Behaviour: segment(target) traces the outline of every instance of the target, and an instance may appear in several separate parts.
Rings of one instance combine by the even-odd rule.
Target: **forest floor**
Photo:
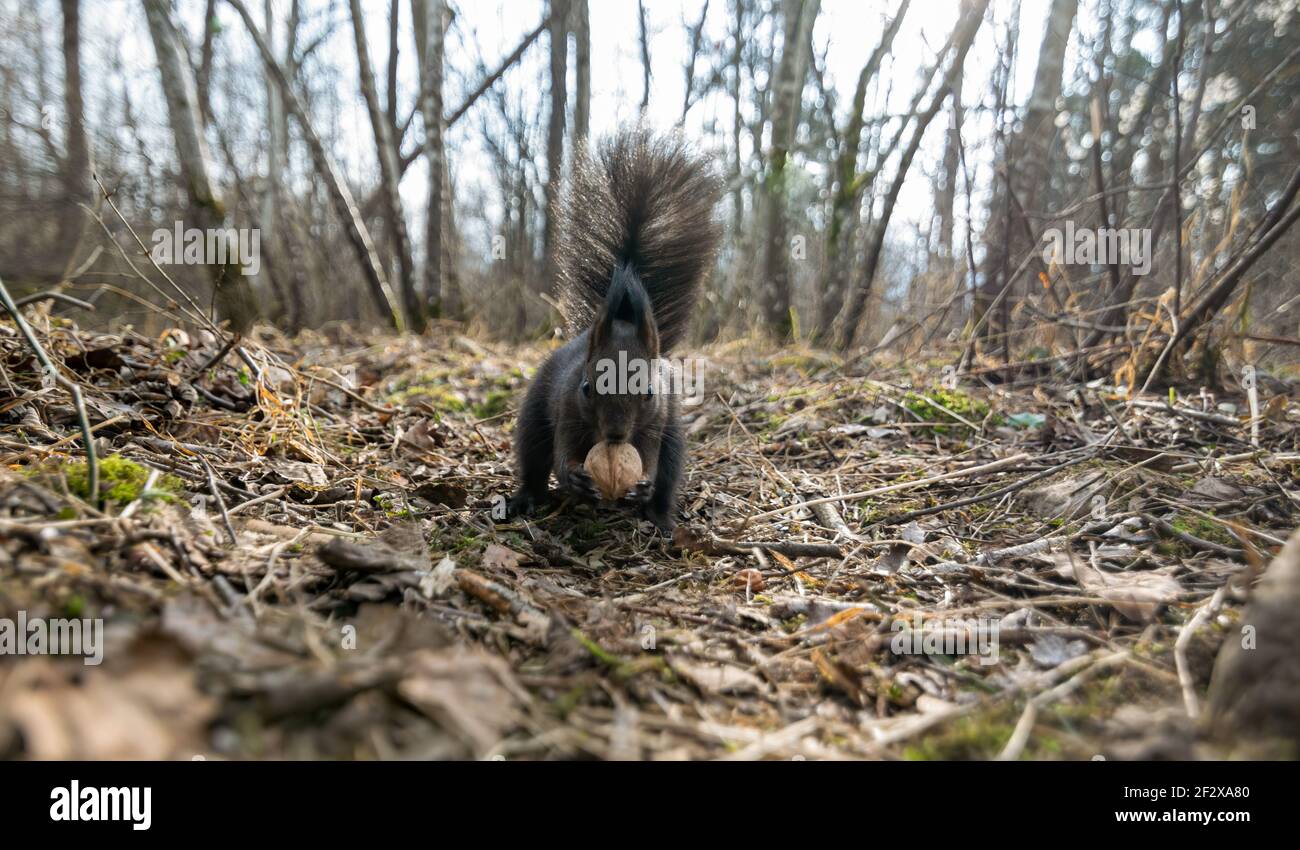
[[[1286,394],[1263,394],[1257,448],[1252,445],[1245,396],[1229,391],[1132,398],[1112,386],[1068,384],[1043,365],[1021,385],[941,381],[955,350],[905,362],[842,362],[803,350],[718,344],[703,351],[705,402],[685,409],[690,449],[677,534],[667,542],[623,507],[561,502],[527,519],[502,519],[500,507],[512,488],[512,414],[543,348],[508,348],[438,330],[423,339],[362,338],[343,331],[253,342],[222,355],[211,333],[100,334],[37,317],[39,337],[81,387],[99,451],[100,506],[91,499],[76,412],[61,386],[41,384],[37,363],[10,322],[0,326],[0,618],[103,618],[102,665],[74,657],[0,656],[0,758],[940,759],[1213,757],[1218,753],[1188,717],[1204,697],[1218,647],[1237,632],[1244,589],[1296,526],[1300,407]]]

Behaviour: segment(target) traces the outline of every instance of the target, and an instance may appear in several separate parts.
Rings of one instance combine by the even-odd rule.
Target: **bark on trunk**
[[[766,330],[777,339],[785,339],[791,332],[791,300],[789,264],[787,163],[799,123],[803,89],[808,73],[810,35],[821,0],[785,0],[782,28],[783,42],[772,95],[771,143],[764,182],[766,212],[764,273],[760,291],[760,301]]]
[[[590,56],[591,50],[589,9],[588,0],[573,0],[572,19],[572,29],[575,39],[575,91],[573,140],[575,145],[585,143],[589,136],[591,83],[590,68]]]
[[[383,203],[399,271],[399,285],[408,326],[419,333],[424,327],[424,320],[415,283],[414,261],[401,198],[397,148],[385,110],[381,106],[369,53],[369,47],[364,27],[364,16],[360,0],[349,0],[358,61],[359,84],[367,107],[380,168]]]
[[[203,130],[203,122],[199,107],[197,86],[185,45],[170,15],[170,4],[164,0],[145,0],[144,6],[151,37],[154,44],[163,92],[194,225],[204,231],[218,229],[225,230],[227,212],[211,175],[210,156]],[[243,333],[257,316],[258,310],[247,280],[238,265],[209,263],[219,315],[230,322],[233,331]]]
[[[68,252],[70,263],[83,228],[85,214],[78,204],[88,202],[92,199],[90,172],[90,152],[85,125],[80,53],[80,0],[62,0],[64,77],[65,135],[65,153],[62,170],[64,187],[64,208],[59,227],[59,245]]]
[[[443,103],[444,47],[445,24],[443,0],[428,0],[426,5],[425,36],[421,108],[425,127],[424,150],[429,177],[426,225],[425,308],[429,317],[439,317],[442,312],[442,253],[442,207],[445,167]]]
[[[547,177],[545,192],[547,206],[543,238],[547,279],[553,283],[555,273],[554,254],[558,234],[557,203],[562,181],[567,103],[567,43],[569,0],[551,0],[550,32],[550,103],[547,139]]]

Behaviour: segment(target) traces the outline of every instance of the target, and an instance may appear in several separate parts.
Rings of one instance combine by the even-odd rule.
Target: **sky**
[[[374,184],[377,174],[369,120],[358,89],[352,29],[344,0],[302,0],[313,18],[309,30],[320,32],[325,21],[334,21],[333,35],[321,47],[312,85],[331,85],[318,68],[330,67],[342,106],[337,114],[315,115],[314,120],[338,135],[332,153],[355,184]],[[592,43],[592,132],[598,135],[636,117],[642,89],[636,0],[590,0]],[[493,67],[543,18],[543,0],[458,0],[456,20],[448,37],[448,111],[479,78],[479,66]],[[141,112],[154,123],[160,144],[169,142],[158,92],[155,59],[138,0],[83,0],[90,44],[88,63],[120,59]],[[824,0],[813,36],[818,52],[826,51],[826,78],[843,105],[849,101],[860,67],[878,42],[884,21],[896,10],[899,0]],[[688,51],[684,22],[697,20],[704,0],[647,0],[653,80],[648,115],[651,123],[667,128],[678,122],[684,91],[683,63]],[[902,111],[913,96],[913,82],[951,31],[959,12],[959,0],[915,0],[894,43],[892,102],[876,107]],[[480,124],[472,111],[447,136],[458,199],[483,198],[494,204]],[[905,228],[930,216],[931,184],[925,176],[940,158],[946,117],[934,121],[900,198],[894,228]],[[964,102],[970,105],[986,97],[1002,25],[1015,7],[1015,0],[992,0],[998,27],[983,26],[968,59]],[[1027,97],[1049,0],[1020,0],[1022,40],[1011,98],[1018,103]],[[539,105],[548,97],[548,46],[545,34],[501,83]],[[255,50],[234,10],[220,2],[217,11],[223,26],[221,52],[247,68],[257,61]],[[380,78],[387,59],[388,0],[363,0],[372,59]],[[402,2],[400,89],[408,106],[417,83],[408,5]],[[408,171],[401,188],[417,234],[423,230],[419,217],[425,205],[425,170],[419,161]],[[731,101],[720,93],[693,107],[684,128],[696,136],[710,119],[730,121]],[[728,0],[711,0],[706,21],[706,38],[724,41],[731,26]],[[197,44],[204,0],[177,0],[182,18]],[[237,121],[251,106],[218,103],[219,121]],[[967,142],[989,137],[978,113],[968,116]],[[262,100],[261,79],[237,96],[257,105]],[[92,67],[86,73],[91,86],[120,86],[112,75],[98,81]],[[486,254],[491,234],[466,232]],[[52,49],[57,50],[57,16],[45,30]],[[281,22],[287,14],[289,0],[271,0]],[[261,22],[266,0],[245,0]],[[4,16],[14,14],[17,0],[0,0]],[[970,156],[979,170],[983,155],[976,144]],[[261,163],[249,163],[244,170],[257,174]],[[1084,34],[1093,25],[1082,14]],[[702,61],[696,73],[707,73]],[[489,207],[488,219],[499,213]]]
[[[643,91],[636,0],[591,0],[592,60],[592,133],[598,135],[636,117]],[[838,92],[841,104],[849,102],[861,67],[878,42],[885,22],[897,8],[898,0],[823,0],[813,39],[819,53],[825,49],[827,84]],[[679,120],[685,87],[684,65],[689,53],[684,21],[697,21],[703,0],[647,0],[653,77],[648,115],[652,124],[671,128]],[[959,14],[959,0],[915,0],[894,42],[893,69],[897,77],[888,109],[903,111],[915,94],[911,83],[950,34]],[[460,3],[457,28],[488,57],[505,56],[541,18],[541,0],[482,0]],[[946,122],[941,116],[932,125],[922,157],[904,188],[896,215],[901,226],[930,216],[930,181],[916,178],[926,158],[938,161]],[[1021,0],[1022,49],[1012,99],[1027,97],[1049,0]],[[521,85],[541,99],[547,96],[546,46],[539,41],[526,63],[512,71],[511,85]],[[984,82],[993,67],[996,51],[992,30],[983,27],[966,65],[969,79]],[[732,105],[728,97],[718,95],[692,108],[684,127],[690,135],[715,118],[730,123]],[[731,26],[728,0],[711,0],[706,21],[706,37],[724,40]],[[1003,21],[1015,5],[1007,0],[994,0],[995,14]],[[975,103],[986,91],[967,89],[964,100]],[[466,126],[463,151],[476,147]],[[458,179],[473,179],[473,172],[462,170]],[[387,18],[377,13],[376,27]],[[708,70],[702,61],[696,75]],[[357,121],[365,122],[363,109]]]

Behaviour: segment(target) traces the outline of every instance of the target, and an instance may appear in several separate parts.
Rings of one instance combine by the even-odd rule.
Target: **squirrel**
[[[596,442],[631,443],[640,455],[644,477],[620,499],[637,506],[663,535],[674,528],[678,486],[685,458],[685,441],[679,418],[679,400],[658,381],[603,380],[610,364],[644,366],[658,376],[662,356],[685,336],[703,275],[713,263],[722,230],[714,214],[722,187],[710,163],[679,135],[657,134],[642,126],[620,129],[591,151],[582,146],[576,151],[571,175],[557,201],[558,234],[554,250],[557,287],[571,340],[548,357],[531,380],[514,432],[519,488],[508,504],[511,515],[528,513],[548,496],[548,482],[553,471],[561,490],[586,499],[598,499],[597,487],[584,466],[585,456]]]

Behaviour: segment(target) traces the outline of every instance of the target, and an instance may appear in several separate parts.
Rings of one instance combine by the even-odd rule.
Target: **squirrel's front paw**
[[[622,501],[632,504],[644,505],[650,501],[654,493],[654,482],[649,479],[642,479],[630,488],[622,497]]]
[[[595,481],[583,466],[579,464],[573,464],[567,470],[563,487],[568,492],[583,499],[599,500],[600,495]]]

